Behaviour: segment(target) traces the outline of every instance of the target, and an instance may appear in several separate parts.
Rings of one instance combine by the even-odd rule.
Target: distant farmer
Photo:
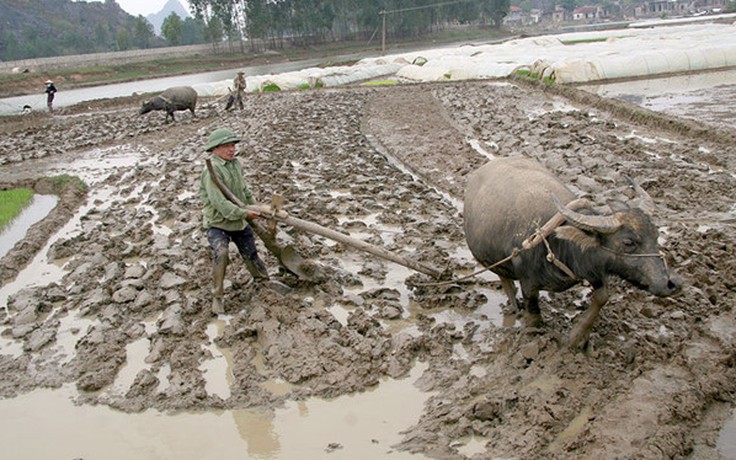
[[[230,110],[233,106],[236,101],[240,110],[243,110],[244,107],[243,102],[243,97],[246,87],[246,83],[243,71],[239,71],[233,81],[233,90],[231,93],[226,106],[226,110]]]
[[[57,90],[53,83],[54,82],[50,80],[46,80],[46,86],[45,92],[47,95],[47,106],[50,112],[53,112],[53,101]]]
[[[246,219],[257,217],[257,214],[239,207],[227,199],[212,177],[210,172],[206,167],[201,176],[200,195],[204,205],[203,216],[203,226],[206,230],[206,235],[213,254],[213,280],[214,284],[212,310],[216,314],[224,313],[224,280],[228,259],[229,242],[234,242],[244,261],[246,267],[256,281],[269,279],[267,268],[258,255],[252,230]],[[206,151],[211,153],[212,174],[216,175],[222,185],[245,204],[254,204],[254,198],[243,176],[243,170],[240,161],[234,158],[237,153],[237,143],[241,141],[233,132],[225,128],[220,128],[212,132],[208,139]]]

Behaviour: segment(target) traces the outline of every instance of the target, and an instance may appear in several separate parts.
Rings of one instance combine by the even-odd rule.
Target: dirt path
[[[183,114],[177,124],[165,124],[161,113],[138,118],[133,100],[90,109],[77,108],[59,116],[2,122],[0,146],[0,183],[32,178],[41,162],[74,155],[104,161],[112,148],[144,153],[136,167],[119,169],[92,188],[112,190],[107,201],[95,202],[82,218],[83,230],[53,243],[49,257],[65,263],[66,275],[56,284],[11,295],[2,336],[24,343],[20,356],[0,355],[0,395],[10,398],[37,388],[76,382],[82,403],[106,404],[125,411],[276,406],[285,400],[315,395],[329,397],[368,389],[385,376],[404,376],[417,359],[430,364],[421,380],[422,389],[434,391],[423,414],[398,448],[421,452],[433,458],[467,458],[461,448],[472,435],[486,445],[480,458],[719,458],[714,448],[719,428],[730,415],[736,389],[734,369],[734,214],[736,150],[729,133],[698,125],[697,132],[677,128],[650,113],[644,118],[621,115],[632,106],[597,104],[574,90],[555,92],[524,83],[466,82],[379,88],[347,88],[248,96],[244,112],[224,113],[221,106],[204,102],[194,120]],[[280,235],[326,267],[323,281],[308,284],[278,270],[274,258],[266,259],[280,286],[255,286],[234,253],[228,273],[228,325],[216,342],[234,353],[230,398],[207,393],[200,363],[207,359],[209,308],[209,254],[199,225],[198,178],[203,165],[202,147],[210,130],[223,124],[241,133],[246,174],[260,200],[281,192],[289,212],[459,274],[477,268],[465,250],[461,213],[456,207],[468,174],[492,155],[526,155],[540,160],[575,190],[602,203],[629,194],[623,173],[635,177],[659,205],[655,217],[669,262],[687,281],[681,296],[659,299],[617,282],[585,353],[571,352],[561,344],[589,290],[583,287],[542,299],[543,330],[495,326],[476,314],[488,301],[485,292],[498,286],[479,279],[446,287],[408,289],[385,264],[318,237],[283,228]],[[126,358],[125,346],[140,339],[149,340],[148,365],[125,392],[108,392]],[[70,357],[59,353],[56,343],[62,321],[71,314],[88,321]],[[468,319],[461,327],[436,320],[435,311],[452,310]],[[261,383],[276,377],[294,385],[286,395],[269,392]],[[4,274],[19,268],[16,249],[1,261]],[[327,308],[335,305],[350,312],[344,325]],[[49,237],[34,230],[28,239]],[[412,332],[396,325],[403,322],[413,325]],[[414,273],[410,281],[427,280]]]

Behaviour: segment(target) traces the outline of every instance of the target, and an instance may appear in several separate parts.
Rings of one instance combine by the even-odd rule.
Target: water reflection
[[[280,449],[279,438],[275,431],[273,423],[273,414],[266,411],[252,410],[231,411],[241,438],[246,441],[247,447],[248,458],[261,459],[270,459],[277,458]]]
[[[0,442],[4,458],[101,458],[110,460],[178,458],[183,459],[244,459],[275,460],[305,458],[326,458],[328,449],[334,445],[333,457],[366,460],[386,457],[388,453],[392,459],[420,459],[424,456],[394,451],[391,447],[402,439],[400,431],[417,422],[423,406],[430,394],[421,392],[414,384],[428,366],[419,363],[405,380],[386,379],[370,391],[329,400],[315,398],[287,403],[286,407],[278,409],[249,409],[225,411],[184,412],[170,415],[151,410],[138,414],[127,414],[102,406],[74,405],[76,391],[72,385],[67,385],[58,390],[38,390],[10,399],[0,400]]]
[[[736,458],[736,411],[722,428],[716,446],[719,454],[727,458],[733,459]]]
[[[34,194],[30,203],[17,218],[12,221],[0,234],[0,258],[5,256],[11,250],[15,244],[24,238],[29,228],[34,224],[40,221],[56,206],[59,198],[55,195],[46,195]]]

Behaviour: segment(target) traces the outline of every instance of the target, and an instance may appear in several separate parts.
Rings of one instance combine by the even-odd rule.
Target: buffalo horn
[[[627,175],[623,174],[624,178],[629,182],[631,186],[635,191],[637,195],[637,202],[635,206],[637,207],[647,214],[651,216],[656,209],[656,205],[651,197],[634,179]]]
[[[554,193],[552,199],[559,212],[569,222],[580,229],[602,233],[613,233],[622,225],[615,216],[587,215],[574,211],[561,203]]]

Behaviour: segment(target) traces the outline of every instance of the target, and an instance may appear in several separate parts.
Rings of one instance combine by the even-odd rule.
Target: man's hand
[[[246,215],[247,219],[254,219],[258,217],[260,217],[260,213],[256,212],[257,211],[248,210]]]

